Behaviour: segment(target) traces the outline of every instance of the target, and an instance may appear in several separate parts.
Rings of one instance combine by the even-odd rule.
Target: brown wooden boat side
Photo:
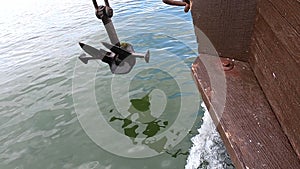
[[[222,92],[218,88],[214,88],[211,84],[211,77],[207,74],[207,70],[203,63],[203,61],[212,56],[200,54],[194,63],[192,69],[193,76],[206,105],[208,105],[209,111],[215,124],[236,167],[237,168],[279,168],[294,169],[300,167],[300,162],[288,139],[284,133],[263,92],[257,80],[248,63],[239,61],[234,61],[234,69],[225,72],[226,84],[226,96],[224,109],[221,113],[217,102],[213,101],[212,96]],[[221,66],[218,64],[211,64],[208,66]]]
[[[300,156],[300,31],[300,0],[294,0],[221,0],[193,0],[192,15],[198,42],[200,55],[193,65],[192,72],[200,92],[207,106],[212,110],[220,110],[221,102],[211,100],[211,93],[207,93],[207,89],[214,90],[210,80],[205,73],[205,67],[201,66],[201,56],[212,57],[220,56],[235,59],[235,65],[233,69],[225,72],[227,88],[226,93],[226,104],[223,112],[210,111],[215,123],[221,118],[221,122],[216,124],[221,135],[235,164],[239,168],[300,168],[299,160]],[[249,142],[249,136],[255,139],[257,143],[263,143],[262,149]],[[215,46],[216,52],[211,49],[211,45]],[[217,116],[223,113],[222,118]],[[211,44],[207,43],[209,39]],[[209,54],[215,56],[204,55]]]

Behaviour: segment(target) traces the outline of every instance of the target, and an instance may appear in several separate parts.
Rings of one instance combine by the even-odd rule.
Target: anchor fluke
[[[93,47],[83,43],[79,42],[80,47],[88,54],[92,57],[80,56],[79,55],[79,59],[85,64],[87,64],[89,60],[100,60],[103,62],[108,64],[112,73],[117,74],[125,74],[131,71],[136,62],[136,58],[144,58],[147,63],[149,62],[150,54],[149,49],[145,54],[135,53],[132,45],[128,43],[122,43],[122,46],[119,40],[111,19],[113,15],[113,11],[109,4],[108,0],[104,0],[106,6],[98,6],[97,1],[93,0],[93,4],[96,11],[96,15],[98,19],[101,19],[105,27],[107,33],[111,43],[101,42],[109,51],[101,49],[97,49]]]
[[[87,64],[89,59],[89,58],[83,56],[79,56],[79,59],[85,64]]]

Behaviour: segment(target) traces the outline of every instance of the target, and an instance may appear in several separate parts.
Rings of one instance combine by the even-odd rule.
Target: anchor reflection
[[[109,122],[121,121],[122,123],[121,127],[125,135],[131,139],[133,144],[137,144],[136,138],[141,135],[143,139],[141,143],[147,146],[153,150],[159,153],[165,152],[175,158],[180,155],[188,155],[188,151],[183,153],[181,149],[175,151],[175,153],[171,153],[165,148],[168,140],[169,139],[165,136],[159,139],[155,138],[155,137],[161,130],[166,128],[169,124],[168,120],[157,118],[152,115],[150,108],[151,104],[150,100],[152,99],[150,95],[152,90],[143,97],[139,99],[131,99],[130,102],[131,104],[128,110],[129,114],[126,118],[118,117],[114,116],[110,118]]]

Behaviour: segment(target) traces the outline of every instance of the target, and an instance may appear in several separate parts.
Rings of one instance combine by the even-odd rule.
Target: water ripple
[[[82,41],[97,47],[102,47],[100,42],[109,40],[100,21],[96,19],[91,1],[69,0],[55,0],[51,1],[29,0],[27,1],[18,1],[19,5],[8,2],[0,7],[0,108],[0,168],[10,169],[23,168],[71,168],[104,168],[109,169],[130,168],[143,168],[140,166],[151,166],[151,168],[160,168],[160,162],[162,157],[140,161],[113,156],[95,145],[87,136],[79,124],[74,108],[77,103],[73,103],[72,93],[72,84],[74,68],[77,61],[77,57],[83,53],[77,42]],[[168,67],[178,72],[187,70],[179,70],[176,63],[172,63],[167,59],[174,56],[164,53],[167,51],[183,59],[194,54],[182,44],[186,44],[196,50],[195,38],[190,16],[183,13],[181,9],[164,5],[160,1],[150,0],[143,1],[127,0],[111,0],[111,5],[114,9],[114,23],[121,40],[135,44],[135,50],[139,52],[152,47],[155,55],[151,56],[151,61],[158,67]],[[88,90],[85,86],[90,83],[94,83],[97,96],[99,100],[111,101],[98,103],[107,113],[115,107],[107,94],[113,76],[106,65],[100,62],[97,73],[85,71],[81,75],[95,74],[95,78],[81,83],[83,87],[73,91],[83,93]],[[135,77],[137,81],[153,81],[157,80],[167,84],[172,78],[160,75],[161,71],[153,69],[146,74]],[[183,167],[185,163],[185,156],[177,160],[167,159],[165,167],[170,168]],[[138,94],[143,89],[151,88],[151,85],[138,84],[131,90],[130,95]],[[178,93],[174,90],[170,98],[183,97],[193,93]],[[136,65],[135,69],[144,71],[145,63]],[[116,88],[122,88],[121,84]],[[81,98],[87,98],[83,94]]]

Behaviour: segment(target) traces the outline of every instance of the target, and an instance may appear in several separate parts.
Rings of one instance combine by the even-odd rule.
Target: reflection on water
[[[126,78],[112,88],[118,93],[124,86],[130,80],[129,95],[129,100],[123,103],[129,104],[120,109],[116,106],[109,89],[112,84],[112,76],[107,65],[91,63],[79,75],[96,77],[83,81],[79,81],[80,88],[72,90],[78,56],[84,54],[78,45],[79,41],[101,48],[100,41],[109,41],[104,28],[95,16],[91,1],[71,0],[54,0],[50,1],[42,0],[31,0],[20,5],[16,2],[0,6],[0,96],[0,169],[39,169],[43,168],[54,169],[151,169],[155,168],[178,169],[184,168],[191,143],[190,138],[197,133],[196,129],[200,127],[203,113],[202,109],[196,110],[184,109],[183,112],[191,111],[197,115],[197,122],[191,131],[179,131],[171,128],[179,117],[180,103],[186,100],[190,95],[199,96],[191,77],[187,76],[183,85],[189,86],[190,90],[182,92],[171,77],[181,79],[180,72],[190,73],[189,68],[177,66],[180,60],[190,65],[196,56],[195,52],[197,48],[190,14],[183,14],[182,9],[163,5],[162,1],[152,0],[139,1],[133,0],[111,1],[111,5],[114,9],[114,23],[121,40],[125,40],[133,44],[136,51],[144,51],[150,48],[153,54],[150,61],[155,68],[174,70],[175,74],[171,76],[161,70],[147,68],[146,63],[138,63],[133,70],[141,70],[137,75],[117,77]],[[94,119],[102,115],[110,127],[127,138],[131,144],[136,144],[141,139],[139,143],[160,154],[156,156],[141,159],[121,157],[105,150],[96,144],[87,134],[80,123],[75,108],[77,104],[74,100],[74,95],[78,94],[81,100],[86,101],[79,112]],[[95,106],[87,93],[92,90],[102,114],[89,114]],[[101,137],[101,132],[95,130],[100,136],[102,140],[109,140],[104,144],[111,147],[116,146],[113,141],[120,145],[126,144],[113,139],[110,135],[106,138]],[[181,142],[172,148],[168,146],[168,142],[176,142],[177,135],[188,134]],[[95,83],[95,88],[84,88],[90,83]],[[94,67],[98,69],[96,73],[89,70]],[[168,133],[170,137],[158,136]],[[97,126],[97,122],[89,125]],[[123,100],[121,95],[117,100]],[[101,128],[105,124],[99,124]],[[176,57],[180,59],[171,60]]]
[[[177,158],[177,156],[182,155],[189,155],[189,152],[188,151],[182,152],[182,149],[178,149],[175,153],[171,153],[168,151],[166,151],[166,153],[171,155],[172,157]]]
[[[142,132],[143,136],[141,137],[145,137],[142,142],[143,144],[148,146],[152,149],[159,153],[161,153],[164,149],[167,139],[168,138],[164,137],[158,140],[152,139],[150,138],[156,135],[161,129],[162,128],[166,128],[167,124],[168,126],[168,121],[163,121],[163,123],[161,119],[158,119],[151,115],[150,105],[151,105],[150,101],[150,97],[151,91],[149,93],[140,99],[132,99],[130,100],[131,104],[130,108],[127,111],[131,113],[125,118],[119,118],[114,116],[110,119],[110,123],[116,120],[119,120],[123,122],[122,129],[123,127],[124,133],[125,135],[131,138],[133,143],[136,144],[138,143],[133,140],[141,133],[137,133],[136,129],[140,128],[144,128]],[[133,122],[133,118],[135,118],[134,123],[135,124],[131,125]]]

